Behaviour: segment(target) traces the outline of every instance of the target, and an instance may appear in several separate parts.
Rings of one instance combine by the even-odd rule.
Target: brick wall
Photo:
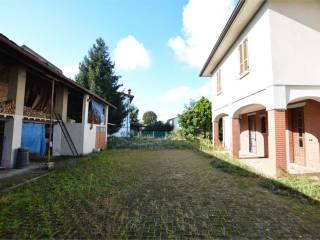
[[[280,176],[282,173],[287,171],[286,152],[286,127],[287,129],[286,122],[286,111],[284,110],[273,110],[268,112],[268,116],[269,138],[269,156],[271,160],[275,161],[277,170],[277,176]]]
[[[234,158],[239,159],[240,143],[240,120],[236,118],[232,119],[232,142],[231,146],[232,154]]]
[[[304,108],[304,112],[305,134],[305,154],[306,166],[312,168],[316,170],[320,170],[319,148],[320,130],[320,103],[316,101],[312,100],[308,100]]]
[[[219,135],[219,123],[218,121],[214,121],[213,124],[213,136],[214,142],[213,140],[214,147],[218,147],[220,146]]]

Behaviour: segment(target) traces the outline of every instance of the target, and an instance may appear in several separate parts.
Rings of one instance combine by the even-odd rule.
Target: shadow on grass
[[[203,146],[197,141],[193,142],[182,140],[178,140],[146,138],[110,138],[108,145],[110,149],[129,149],[152,150],[168,150],[173,149],[188,150],[192,150],[205,157],[208,158],[212,167],[228,174],[240,177],[244,177],[252,179],[259,186],[279,195],[287,196],[296,198],[302,201],[306,201],[315,204],[320,204],[320,202],[315,198],[313,198],[292,187],[298,185],[292,181],[290,186],[283,183],[279,180],[265,177],[257,173],[251,168],[243,164],[238,161],[224,155],[220,156],[214,156],[211,146]],[[300,188],[309,188],[308,183],[304,183],[299,186]],[[318,189],[313,189],[314,195],[318,196]]]
[[[242,177],[250,178],[256,182],[258,186],[262,187],[276,194],[286,196],[298,198],[300,200],[306,201],[320,206],[320,202],[317,200],[283,183],[276,179],[268,178],[254,172],[248,167],[235,165],[237,164],[232,162],[236,160],[228,160],[220,159],[220,158],[206,154],[213,159],[210,162],[211,166],[219,170],[232,175]]]

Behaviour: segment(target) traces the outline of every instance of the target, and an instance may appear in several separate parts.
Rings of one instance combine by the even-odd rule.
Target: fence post
[[[155,138],[155,132],[153,130],[153,138]]]

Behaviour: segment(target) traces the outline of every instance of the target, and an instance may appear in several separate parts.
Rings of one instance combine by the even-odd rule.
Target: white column
[[[15,162],[17,149],[21,147],[21,139],[23,118],[24,98],[25,94],[26,76],[26,70],[20,67],[11,67],[9,74],[9,83],[8,100],[11,100],[15,102],[15,113],[13,118],[7,119],[5,123],[4,138],[4,151],[2,157],[2,165],[7,168],[13,168]]]
[[[57,124],[56,123],[53,127],[53,138],[52,155],[55,156],[60,156],[62,151],[62,139],[63,137],[61,127]]]
[[[88,123],[88,119],[89,105],[89,96],[86,94],[84,94],[83,99],[82,115],[82,124],[85,125]]]
[[[69,92],[67,88],[62,86],[56,86],[55,91],[55,98],[54,109],[55,113],[60,114],[63,121],[67,122],[68,99],[68,97]],[[53,156],[57,156],[61,155],[62,149],[62,145],[63,143],[62,138],[64,138],[61,128],[57,123],[53,127],[53,143],[52,152]]]
[[[89,145],[91,145],[91,142],[92,140],[89,135],[90,134],[88,126],[88,122],[89,104],[89,95],[85,94],[83,96],[82,119],[82,138],[83,136],[82,143],[82,154],[86,154],[90,152],[91,151]],[[94,140],[95,142],[95,139]]]

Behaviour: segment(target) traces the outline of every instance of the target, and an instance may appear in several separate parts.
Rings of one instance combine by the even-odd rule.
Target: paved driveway
[[[131,233],[136,237],[147,236],[180,237],[211,238],[240,237],[256,239],[261,238],[298,238],[303,237],[320,238],[320,208],[288,197],[277,195],[260,186],[254,178],[226,173],[215,168],[210,163],[210,159],[190,151],[155,151],[143,152],[143,156],[140,151],[127,151],[126,154],[119,153],[119,158],[131,173],[132,180],[131,184],[121,191],[114,207],[115,220],[120,221],[119,232],[123,227],[131,229]]]
[[[160,238],[197,239],[201,238],[288,239],[319,239],[320,219],[320,204],[312,204],[304,199],[276,194],[263,187],[261,180],[242,171],[231,170],[207,157],[188,150],[163,150],[155,151],[133,150],[112,150],[93,155],[53,172],[38,181],[10,192],[0,194],[0,238],[64,238],[71,239],[88,238],[93,239]]]

